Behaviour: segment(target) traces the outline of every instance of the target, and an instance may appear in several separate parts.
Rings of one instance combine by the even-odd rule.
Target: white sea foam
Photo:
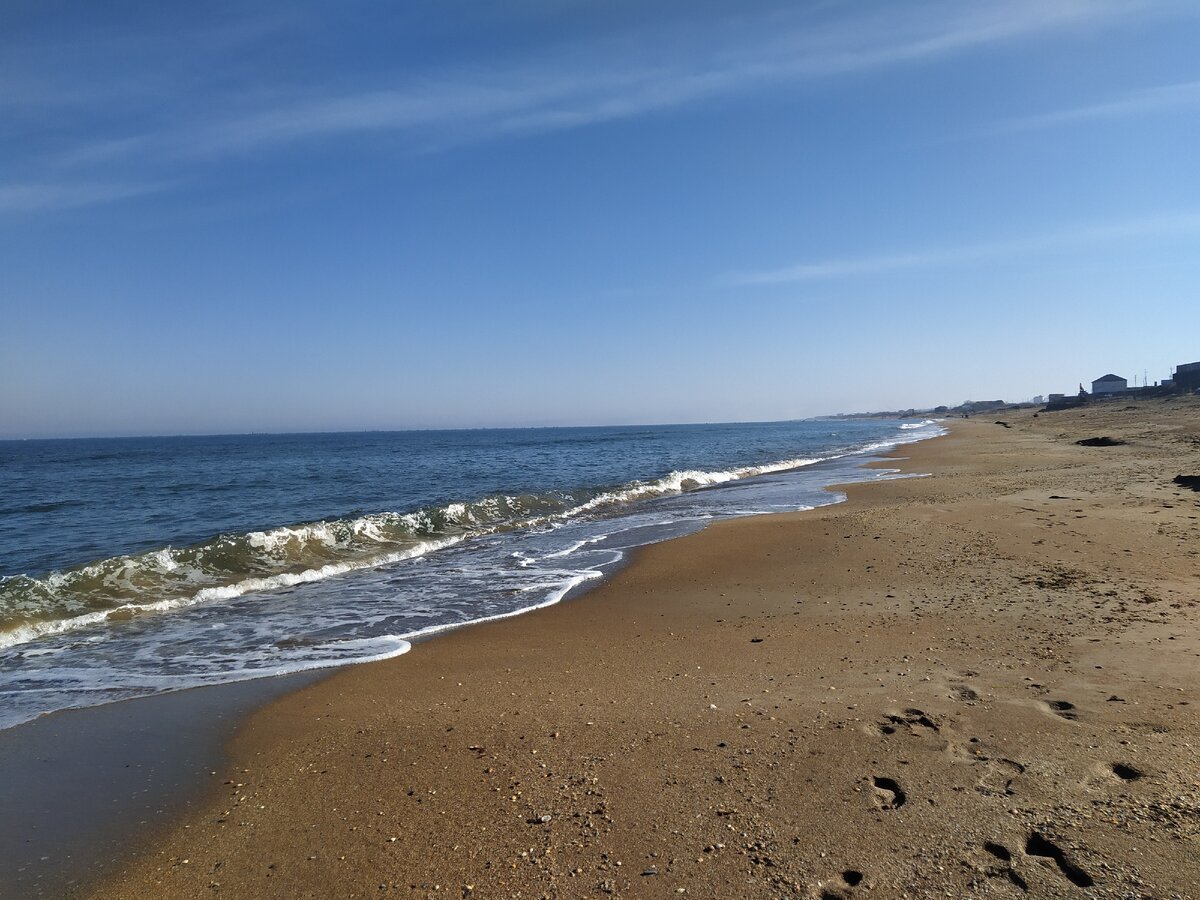
[[[55,704],[54,709],[70,709],[96,705],[94,692],[111,699],[99,702],[116,702],[121,696],[112,697],[114,691],[131,691],[133,695],[152,693],[169,693],[204,685],[215,685],[362,663],[385,661],[407,653],[411,648],[411,642],[398,635],[381,635],[373,637],[338,639],[315,644],[310,651],[332,653],[325,657],[291,661],[273,668],[232,668],[209,673],[203,678],[194,674],[178,675],[159,673],[149,677],[141,675],[131,680],[123,680],[113,671],[96,672],[88,669],[74,671],[66,666],[53,671],[54,684],[42,687],[25,684],[20,692],[0,691],[0,696],[23,697],[40,694],[61,697],[63,692],[62,682],[74,680],[78,698],[89,702]],[[45,713],[32,708],[21,710],[5,710],[0,703],[0,731],[34,720]],[[39,655],[39,651],[26,650],[24,656]],[[148,692],[147,686],[151,681],[154,689]]]
[[[821,458],[788,459],[770,464],[715,471],[693,470],[674,471],[665,476],[650,482],[636,482],[624,488],[603,493],[560,514],[565,518],[577,516],[603,507],[718,485],[755,476],[792,470],[821,462]]]
[[[402,637],[408,640],[416,640],[459,628],[518,616],[559,603],[567,593],[585,582],[602,577],[602,572],[598,570],[591,570],[575,575],[563,583],[555,585],[555,589],[538,602],[505,612],[462,621],[441,623],[406,633]],[[541,585],[543,590],[547,585]]]
[[[346,520],[323,521],[219,537],[204,545],[179,549],[168,547],[139,556],[121,557],[51,574],[40,580],[19,576],[26,584],[10,595],[8,612],[33,618],[48,607],[61,609],[61,619],[25,622],[0,632],[0,649],[134,615],[163,612],[326,580],[357,571],[421,557],[466,539],[504,530],[528,528],[557,528],[598,511],[656,497],[679,494],[754,477],[807,467],[823,460],[819,457],[787,459],[772,463],[719,470],[682,469],[650,481],[637,481],[596,495],[565,509],[552,509],[561,498],[494,496],[472,503],[455,502],[438,509],[423,509],[403,514],[383,512]],[[915,434],[839,451],[824,459],[870,453],[921,438]],[[567,557],[606,536],[593,536],[541,558]],[[934,419],[900,426],[909,433],[937,425]],[[124,601],[149,593],[163,598],[149,602]],[[284,567],[299,568],[306,563],[323,563],[296,571],[270,571]],[[439,535],[434,539],[412,543],[417,535]],[[524,569],[537,562],[536,558],[517,562]],[[551,508],[530,516],[530,508]],[[94,608],[107,601],[109,609]],[[456,533],[446,535],[447,525]]]
[[[555,604],[622,558],[626,549],[682,532],[692,520],[772,512],[837,500],[819,489],[822,482],[887,477],[893,473],[866,471],[845,478],[860,455],[930,437],[941,430],[930,426],[900,430],[893,426],[891,437],[866,447],[830,448],[826,459],[843,459],[823,475],[773,478],[692,497],[690,491],[803,467],[820,460],[809,458],[720,470],[681,470],[593,495],[588,493],[504,496],[405,513],[381,513],[214,538],[206,544],[102,561],[93,565],[85,583],[70,583],[82,570],[63,573],[63,597],[48,595],[50,577],[32,586],[37,592],[0,594],[10,611],[20,610],[26,595],[32,602],[71,600],[75,615],[29,628],[20,642],[0,634],[0,647],[45,636],[46,644],[29,644],[16,652],[25,658],[13,690],[0,690],[0,729],[51,710],[185,688],[388,658],[407,652],[414,640],[465,626],[516,616]],[[133,627],[103,627],[109,619],[188,608],[192,612],[150,619]],[[318,583],[407,558],[418,564],[356,576],[352,582],[324,588]],[[483,535],[468,551],[432,552]],[[272,598],[270,592],[310,583],[314,586]],[[86,608],[90,601],[120,603],[117,609]],[[128,596],[108,590],[120,582],[136,592]],[[658,497],[661,502],[624,508],[629,503]],[[150,596],[158,602],[132,602]]]
[[[601,541],[607,538],[608,534],[601,534],[574,542],[564,549],[543,555],[540,559],[547,559],[558,558],[573,555],[584,547]]]
[[[447,505],[444,509],[444,515],[447,521],[457,523],[464,521],[467,517],[467,504],[460,502],[455,502]]]
[[[282,573],[270,576],[248,578],[230,585],[203,588],[192,595],[143,603],[125,603],[114,608],[51,621],[25,623],[0,633],[0,650],[44,637],[75,631],[127,616],[167,612],[207,602],[232,599],[250,593],[265,593],[293,586],[320,581],[358,570],[383,566],[418,557],[460,542],[461,535],[427,542],[399,551],[350,562],[335,563],[297,573]]]
[[[220,681],[237,681],[275,675],[282,675],[341,666],[350,663],[361,663],[383,661],[407,653],[411,648],[411,642],[401,635],[383,635],[374,637],[339,639],[314,645],[313,651],[334,651],[339,654],[332,657],[289,662],[272,670],[248,669],[233,669],[222,672]],[[381,649],[364,653],[376,647]]]
[[[382,513],[365,516],[350,520],[322,521],[303,525],[278,527],[267,531],[249,532],[246,536],[247,543],[256,549],[275,552],[293,547],[299,550],[311,544],[335,547],[346,546],[356,538],[364,537],[380,543],[388,542],[388,538],[381,530],[388,522],[401,518],[388,513]]]
[[[869,454],[885,450],[889,450],[901,445],[920,441],[945,434],[946,430],[936,422],[931,421],[927,427],[924,423],[918,428],[933,427],[933,434],[922,431],[916,434],[916,428],[909,428],[907,434],[869,443],[846,454],[856,456]]]

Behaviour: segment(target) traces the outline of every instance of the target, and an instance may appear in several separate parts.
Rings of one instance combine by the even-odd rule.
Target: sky
[[[996,0],[989,2],[615,0],[209,3],[4,1],[0,5],[0,437],[773,420],[1070,391],[1108,372],[1155,382],[1200,353],[1200,5],[1190,0]]]

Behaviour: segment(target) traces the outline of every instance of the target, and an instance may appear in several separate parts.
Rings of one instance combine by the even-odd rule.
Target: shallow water
[[[630,548],[696,530],[715,518],[806,508],[833,501],[824,485],[880,476],[858,466],[870,452],[940,433],[936,422],[835,421],[721,425],[19,442],[0,443],[0,572],[0,728],[49,712],[177,689],[396,656],[416,637],[553,604],[618,564]]]

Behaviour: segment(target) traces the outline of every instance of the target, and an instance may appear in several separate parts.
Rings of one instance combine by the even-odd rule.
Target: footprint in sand
[[[973,688],[963,683],[952,683],[950,686],[950,694],[951,698],[960,702],[971,703],[979,700],[979,695]]]
[[[888,777],[876,776],[871,779],[874,790],[874,799],[879,808],[886,810],[897,809],[906,803],[907,796],[897,780]]]
[[[1027,856],[1038,857],[1055,862],[1062,876],[1080,888],[1091,888],[1095,882],[1091,875],[1073,862],[1061,848],[1037,831],[1031,833],[1026,842],[1025,851]]]
[[[1011,862],[1012,856],[1010,851],[1000,843],[988,841],[983,844],[983,849],[991,855],[1005,862]]]
[[[1017,778],[1025,773],[1026,768],[1023,764],[1003,756],[975,737],[965,744],[953,745],[949,749],[952,758],[962,760],[979,767],[982,773],[976,781],[975,790],[988,796],[1010,796],[1016,793],[1013,784]]]
[[[978,780],[976,784],[976,790],[985,795],[998,795],[1011,796],[1016,793],[1013,787],[1014,780],[1025,772],[1025,767],[1021,764],[1007,758],[991,758],[983,757],[982,761],[985,767],[984,773]]]
[[[1023,892],[1028,892],[1028,885],[1013,866],[1013,855],[1004,845],[997,842],[987,841],[982,845],[982,849],[992,858],[996,861],[983,867],[984,874],[990,877],[1005,877]]]
[[[1073,703],[1063,700],[1057,700],[1053,701],[1047,701],[1046,704],[1050,711],[1064,719],[1071,720],[1076,720],[1078,716]]]
[[[1118,762],[1111,765],[1111,770],[1112,774],[1123,781],[1134,781],[1143,778],[1145,774],[1142,770],[1123,763]]]
[[[862,872],[854,869],[848,869],[841,873],[839,878],[819,884],[816,891],[811,895],[820,900],[849,900],[852,894],[850,889],[855,887],[863,881],[864,876]]]
[[[901,731],[914,735],[936,733],[940,732],[941,727],[933,717],[919,709],[910,708],[904,710],[902,714],[886,714],[884,720],[877,725],[879,732],[884,735],[891,735]]]

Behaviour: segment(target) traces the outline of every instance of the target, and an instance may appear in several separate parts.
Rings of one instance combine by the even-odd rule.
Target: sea
[[[770,423],[0,441],[0,729],[52,712],[159,693],[396,657],[416,641],[453,628],[528,612],[573,597],[612,571],[637,547],[696,531],[713,520],[811,508],[841,499],[825,486],[894,475],[862,464],[885,450],[943,433],[936,420],[829,419]]]

